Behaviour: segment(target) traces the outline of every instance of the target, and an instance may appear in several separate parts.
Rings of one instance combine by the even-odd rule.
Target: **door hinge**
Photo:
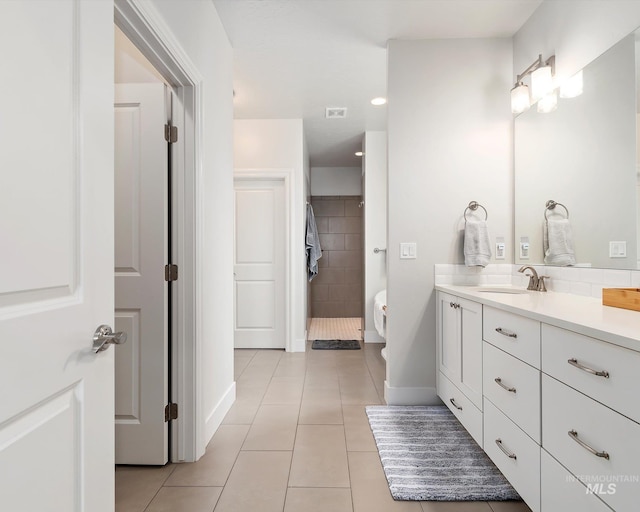
[[[177,281],[178,277],[178,266],[175,264],[168,264],[166,265],[165,266],[165,281]]]
[[[178,417],[178,404],[174,403],[170,403],[165,406],[165,422],[166,422],[177,419]]]
[[[170,125],[172,124],[165,124],[164,128],[165,140],[170,143],[174,143],[177,142],[178,138],[178,128],[175,126]]]

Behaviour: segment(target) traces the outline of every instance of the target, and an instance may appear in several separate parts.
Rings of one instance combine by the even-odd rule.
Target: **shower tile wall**
[[[363,273],[362,233],[363,226],[362,209],[358,207],[361,200],[361,196],[312,196],[311,200],[316,220],[323,254],[319,261],[319,272],[311,283],[311,313],[313,317],[322,318],[362,317]]]

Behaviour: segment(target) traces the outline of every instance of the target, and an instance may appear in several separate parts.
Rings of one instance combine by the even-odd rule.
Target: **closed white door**
[[[285,266],[286,248],[285,203],[284,180],[245,180],[235,179],[235,248],[234,253],[235,299],[235,348],[285,348]]]
[[[162,465],[168,461],[168,425],[165,421],[165,408],[168,402],[168,284],[165,280],[164,266],[168,261],[168,170],[167,143],[164,137],[164,127],[168,117],[165,105],[165,85],[160,83],[117,84],[115,99],[115,328],[128,334],[128,342],[115,348],[115,395],[116,463]]]
[[[114,508],[113,347],[98,353],[93,350],[93,336],[99,324],[113,325],[113,75],[113,3],[105,2],[3,0],[0,4],[0,45],[3,51],[0,117],[0,416],[0,510],[15,512],[112,512]]]

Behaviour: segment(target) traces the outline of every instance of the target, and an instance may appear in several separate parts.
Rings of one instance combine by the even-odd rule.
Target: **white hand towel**
[[[465,266],[478,266],[485,267],[489,262],[491,255],[489,236],[486,221],[467,220],[465,224],[464,239],[464,244]]]
[[[573,245],[571,225],[567,218],[557,219],[551,218],[546,220],[543,227],[543,237],[544,263],[549,265],[562,266],[571,266],[576,264],[576,260]]]

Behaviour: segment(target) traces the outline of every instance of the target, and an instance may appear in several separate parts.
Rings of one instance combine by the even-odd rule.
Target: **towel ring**
[[[483,211],[484,209],[485,217],[485,222],[488,218],[488,214],[486,208],[477,202],[475,201],[471,201],[465,210],[463,215],[466,223],[467,221],[467,212],[468,210],[475,211],[479,208],[478,207],[482,208]]]
[[[545,220],[549,220],[547,215],[549,211],[549,210],[553,210],[557,207],[555,206],[560,206],[565,209],[567,219],[569,218],[569,214],[568,210],[566,206],[553,200],[548,200],[545,205],[545,213],[544,211]]]

